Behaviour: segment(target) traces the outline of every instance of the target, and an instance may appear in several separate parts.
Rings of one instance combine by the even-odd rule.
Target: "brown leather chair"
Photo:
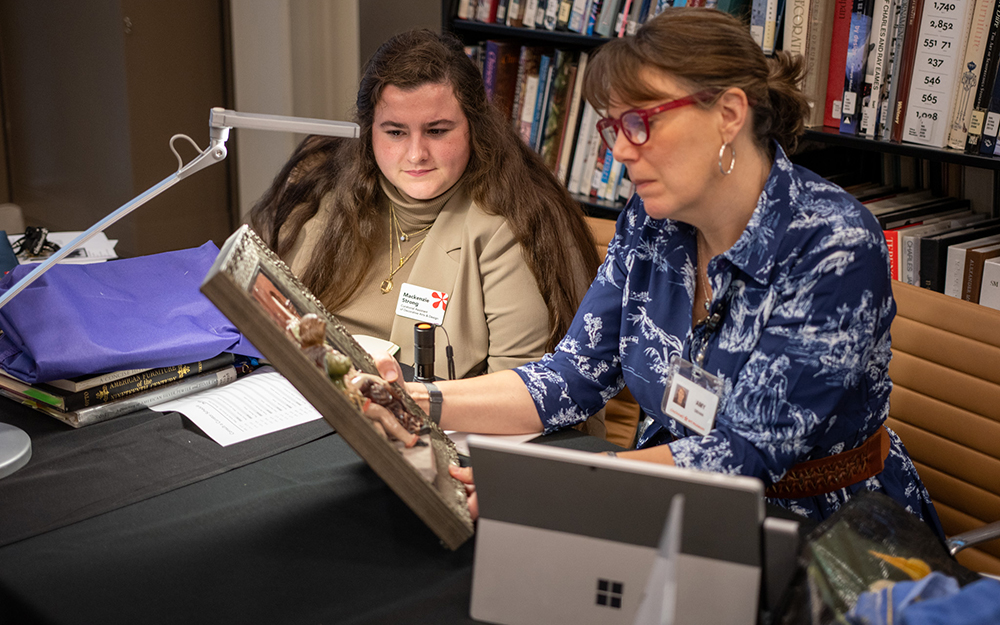
[[[1000,576],[1000,522],[1000,492],[1000,312],[921,288],[896,282],[892,283],[898,311],[891,329],[893,354],[889,372],[894,384],[890,400],[889,426],[900,435],[933,500],[954,553],[962,564],[974,570]],[[983,540],[977,548],[962,549]],[[971,535],[954,536],[972,531]]]
[[[626,387],[616,397],[609,401],[605,409],[605,423],[607,430],[606,439],[627,448],[632,447],[642,411]],[[607,248],[615,233],[615,220],[588,217],[585,218],[595,239],[596,247],[599,255],[603,261]]]

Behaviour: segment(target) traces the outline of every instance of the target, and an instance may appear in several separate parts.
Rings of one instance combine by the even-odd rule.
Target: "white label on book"
[[[852,111],[856,110],[855,102],[856,104],[856,93],[850,92],[845,91],[842,103],[842,107],[847,110]]]
[[[865,132],[866,135],[870,135],[874,130],[874,121],[872,118],[872,109],[866,107],[863,109],[862,116],[861,127]]]
[[[984,112],[980,111],[973,111],[971,117],[969,127],[968,134],[978,135],[982,133],[982,129],[984,118]]]
[[[832,116],[838,119],[842,117],[842,100],[834,100],[832,106]]]
[[[983,133],[992,136],[996,136],[998,131],[998,127],[1000,127],[1000,113],[991,112],[986,115],[986,121]]]

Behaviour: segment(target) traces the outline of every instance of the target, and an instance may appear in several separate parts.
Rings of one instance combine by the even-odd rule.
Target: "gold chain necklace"
[[[429,230],[434,223],[429,224],[414,233],[407,233],[403,231],[395,214],[394,205],[390,201],[389,248],[389,274],[381,283],[380,287],[382,294],[387,294],[393,290],[393,277],[417,251],[425,240],[426,236],[415,244],[408,254],[404,258],[402,253],[401,244]],[[393,267],[393,244],[394,240],[399,254],[398,266]]]

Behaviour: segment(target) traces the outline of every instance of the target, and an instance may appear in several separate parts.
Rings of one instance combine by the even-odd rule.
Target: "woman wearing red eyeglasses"
[[[883,491],[942,533],[931,502],[899,438],[884,426],[889,401],[890,326],[894,313],[884,236],[871,214],[843,189],[790,162],[785,152],[795,147],[809,104],[796,86],[802,75],[801,60],[782,53],[766,59],[741,21],[709,9],[667,9],[632,36],[606,43],[587,68],[584,90],[588,100],[607,115],[597,126],[606,144],[626,167],[637,191],[622,213],[609,251],[564,340],[540,361],[475,380],[442,384],[442,425],[450,429],[491,433],[552,431],[583,420],[627,384],[645,412],[636,448],[619,456],[760,478],[772,503],[817,520],[825,518],[859,490]],[[427,390],[411,387],[414,397],[426,407]]]

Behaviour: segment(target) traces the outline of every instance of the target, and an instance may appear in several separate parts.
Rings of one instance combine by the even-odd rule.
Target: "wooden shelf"
[[[915,144],[901,143],[864,138],[840,133],[835,129],[827,127],[808,129],[801,140],[814,141],[831,145],[836,145],[866,151],[872,151],[958,164],[960,165],[1000,171],[1000,158],[965,154],[957,150],[932,148]]]
[[[587,196],[576,194],[571,194],[571,197],[582,205],[586,214],[590,216],[611,219],[617,219],[619,215],[624,208],[624,203],[606,201]]]
[[[604,37],[583,35],[568,31],[552,31],[545,29],[522,28],[496,24],[488,24],[469,20],[453,19],[447,27],[464,40],[468,40],[468,35],[474,35],[481,39],[493,38],[514,39],[539,45],[547,45],[563,47],[570,47],[574,49],[588,49],[596,47],[610,39]]]

